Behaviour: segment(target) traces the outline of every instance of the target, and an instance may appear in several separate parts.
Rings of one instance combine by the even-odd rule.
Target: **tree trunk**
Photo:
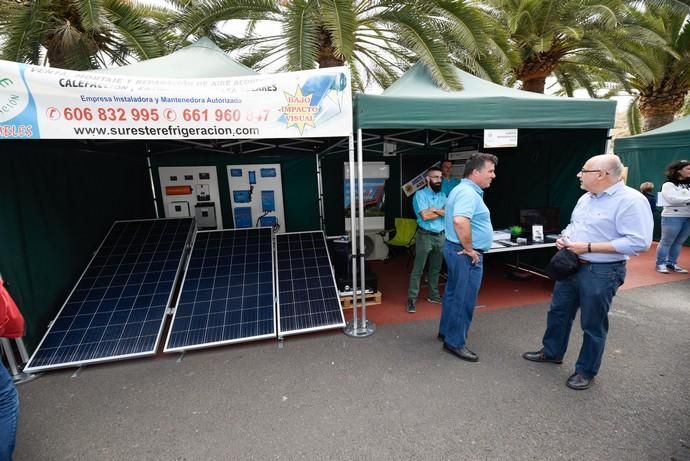
[[[546,77],[538,77],[531,79],[527,80],[523,80],[523,83],[521,89],[526,91],[544,94]]]
[[[334,49],[331,34],[322,27],[320,30],[319,43],[318,64],[319,68],[336,67],[344,65],[345,61],[336,57],[334,53]]]
[[[644,119],[643,131],[648,131],[665,125],[673,121],[676,113],[682,109],[686,97],[690,88],[679,88],[671,82],[666,79],[662,79],[660,83],[655,87],[648,87],[640,94],[639,101],[640,112]]]
[[[558,65],[564,53],[553,48],[547,51],[534,54],[521,63],[521,65],[515,71],[517,79],[522,81],[522,90],[538,93],[544,93],[546,79],[554,70]]]

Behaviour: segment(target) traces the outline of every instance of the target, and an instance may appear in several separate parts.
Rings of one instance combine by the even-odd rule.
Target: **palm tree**
[[[213,27],[233,19],[248,20],[246,31],[226,43],[215,42],[223,48],[228,49],[227,45],[243,47],[242,61],[258,70],[277,66],[281,70],[300,70],[345,65],[351,69],[354,89],[361,90],[372,81],[385,88],[413,62],[420,60],[425,64],[436,82],[444,88],[460,88],[447,44],[450,40],[454,48],[462,47],[466,54],[457,60],[489,74],[488,66],[481,66],[482,51],[486,54],[486,40],[486,17],[465,1],[451,0],[423,0],[404,2],[392,0],[284,0],[280,2],[265,0],[199,0],[181,9],[177,18],[176,26],[183,39],[214,31]],[[258,35],[255,30],[260,21],[274,24],[272,35]]]
[[[519,54],[519,62],[512,69],[514,79],[521,81],[523,90],[544,93],[546,78],[557,73],[559,66],[567,63],[578,64],[578,55],[587,54],[596,62],[602,62],[602,57],[611,55],[617,48],[617,43],[624,31],[620,30],[619,14],[626,11],[625,2],[620,0],[483,0],[484,7],[499,20],[510,36],[510,41]]]
[[[665,7],[652,7],[646,14],[636,11],[632,13],[641,27],[654,31],[661,40],[662,46],[644,46],[632,41],[623,45],[632,58],[622,63],[624,74],[622,84],[637,96],[635,103],[644,120],[644,131],[660,127],[673,121],[676,114],[682,110],[690,91],[690,16],[679,15]]]
[[[157,31],[161,29],[158,25],[165,20],[167,14],[164,9],[138,3],[132,0],[1,0],[0,7],[0,59],[40,65],[44,58],[50,66],[75,70],[82,70],[106,66],[110,63],[122,64],[133,58],[142,60],[162,55],[164,51],[163,43]]]

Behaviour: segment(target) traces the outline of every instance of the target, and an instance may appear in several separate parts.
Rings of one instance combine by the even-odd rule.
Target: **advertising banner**
[[[226,78],[174,79],[145,78],[66,70],[22,64],[0,60],[0,139],[233,139],[333,137],[348,136],[352,131],[352,103],[349,71],[345,66],[298,72]]]

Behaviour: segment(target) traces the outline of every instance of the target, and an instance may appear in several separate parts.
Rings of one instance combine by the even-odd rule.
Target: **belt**
[[[444,234],[444,231],[436,232],[429,231],[420,227],[418,228],[418,232],[425,234],[434,236],[438,236]]]
[[[446,238],[446,243],[457,246],[462,248],[462,245],[459,243],[454,242],[447,239]],[[474,248],[473,249],[474,251],[481,254],[486,253],[484,252],[486,251]]]
[[[626,260],[613,261],[607,262],[594,262],[582,259],[579,259],[579,263],[582,265],[595,264],[593,265],[613,264],[621,264],[625,265],[626,264]]]

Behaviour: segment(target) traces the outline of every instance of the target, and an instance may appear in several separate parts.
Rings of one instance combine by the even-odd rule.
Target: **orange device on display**
[[[166,194],[167,195],[171,196],[180,195],[188,195],[192,194],[192,187],[187,185],[188,186],[166,186],[165,190]]]

